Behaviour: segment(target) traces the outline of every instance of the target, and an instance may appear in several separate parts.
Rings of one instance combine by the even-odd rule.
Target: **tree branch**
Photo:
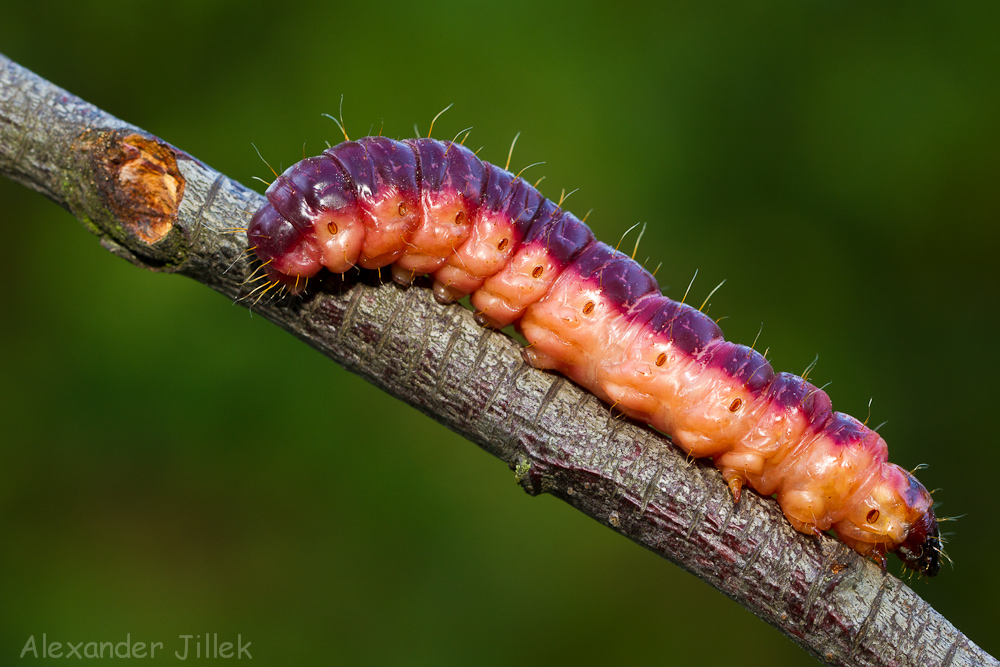
[[[774,501],[747,492],[736,507],[716,470],[702,461],[689,461],[667,438],[642,425],[613,417],[606,405],[563,378],[527,367],[512,339],[477,327],[467,309],[435,304],[428,290],[331,281],[305,298],[246,304],[348,369],[456,431],[509,465],[528,494],[550,493],[625,536],[698,576],[789,636],[814,656],[830,665],[999,665],[906,586],[830,537],[816,539],[793,531]],[[166,143],[95,108],[0,56],[0,173],[47,196],[79,217],[108,250],[146,269],[182,273],[234,299],[246,293],[241,284],[250,269],[243,235],[226,232],[245,225],[264,198]]]

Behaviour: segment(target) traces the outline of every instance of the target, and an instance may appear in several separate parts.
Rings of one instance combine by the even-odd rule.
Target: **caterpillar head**
[[[289,168],[270,185],[265,193],[268,201],[252,218],[247,231],[249,245],[260,259],[269,278],[284,285],[295,294],[301,292],[305,281],[324,267],[335,273],[343,273],[354,267],[360,256],[365,237],[365,229],[360,218],[355,198],[338,167],[331,159],[309,158]]]
[[[932,508],[933,502],[931,495],[913,475],[897,466],[893,465],[889,475],[892,485],[892,494],[890,498],[899,509],[900,521],[908,521],[908,528],[905,537],[891,549],[901,558],[906,566],[928,576],[934,576],[939,572],[941,564],[942,546],[937,520]]]
[[[937,521],[932,509],[928,509],[926,513],[911,525],[907,538],[896,547],[895,552],[903,561],[906,566],[928,576],[934,576],[939,572],[943,553],[942,544]]]
[[[882,465],[880,477],[868,496],[850,513],[833,527],[843,541],[856,550],[884,564],[884,552],[895,552],[907,567],[927,576],[935,576],[940,570],[942,551],[939,529],[932,507],[933,502],[930,494],[913,475],[894,464],[888,463]]]

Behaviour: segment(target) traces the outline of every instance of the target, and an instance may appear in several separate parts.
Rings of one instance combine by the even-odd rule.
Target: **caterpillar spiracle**
[[[267,203],[255,213],[246,231],[250,247],[261,261],[270,282],[297,294],[321,268],[340,274],[358,266],[369,270],[391,265],[393,280],[408,286],[416,275],[431,274],[437,299],[449,303],[470,294],[480,324],[501,328],[514,324],[531,345],[522,351],[529,365],[562,373],[617,409],[664,432],[692,457],[711,457],[738,501],[744,485],[776,498],[793,528],[812,535],[831,530],[850,548],[886,567],[886,552],[895,552],[908,568],[933,577],[941,565],[941,541],[930,494],[909,472],[888,461],[885,439],[850,415],[833,411],[829,395],[800,376],[774,371],[767,360],[752,348],[725,340],[717,323],[697,309],[663,296],[654,277],[632,258],[599,241],[584,223],[513,173],[482,160],[460,143],[423,138],[398,141],[383,137],[368,137],[340,144],[290,167],[266,189]]]

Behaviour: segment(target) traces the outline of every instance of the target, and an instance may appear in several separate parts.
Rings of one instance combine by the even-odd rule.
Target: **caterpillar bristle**
[[[253,248],[247,248],[240,252],[230,265],[223,271],[223,275],[227,274],[236,264],[244,260],[248,256],[252,256],[253,252]]]
[[[258,282],[263,279],[267,279],[268,277],[266,273],[262,273],[261,275],[254,277],[246,279],[239,284],[242,285],[246,285]]]
[[[764,324],[762,321],[757,334],[754,340],[750,347],[751,349],[755,349],[758,341],[763,329]]]
[[[701,305],[698,310],[702,311],[708,303],[710,298],[725,284],[726,280],[727,279],[723,279],[709,294],[705,299]]]
[[[270,285],[275,281],[268,280],[268,281],[263,283],[252,290],[246,294],[243,298],[248,299],[260,290],[266,288]]]
[[[257,266],[252,273],[243,280],[239,285],[245,285],[253,282],[257,282],[261,277],[266,277],[267,273],[262,273],[258,276],[258,272],[262,271],[263,267]]]
[[[694,275],[693,275],[691,280],[680,302],[682,304],[686,303],[686,299],[697,277],[698,273],[698,269],[695,269]]]
[[[819,354],[816,354],[811,362],[807,366],[801,375],[804,380],[808,380],[810,373],[814,370],[818,363],[819,358]]]
[[[647,228],[647,224],[644,222],[641,229],[636,241],[631,258],[634,262],[638,249],[639,245],[644,234]]]
[[[824,390],[832,384],[832,380],[825,384],[820,387],[816,387],[807,394],[803,400],[807,400],[819,392]],[[765,352],[764,356],[766,357],[769,350],[769,347]]]
[[[531,167],[544,165],[545,163],[544,161],[540,161],[528,165],[522,168],[517,174],[514,178],[520,178],[521,176],[526,170],[531,168]]]
[[[512,157],[513,151],[517,141],[521,133],[517,132],[514,137],[510,146],[508,154],[506,163],[504,169],[508,171]]]
[[[618,243],[615,248],[616,252],[620,250],[620,247],[624,240],[631,231],[642,224],[641,222],[637,222],[623,233]]]
[[[564,202],[573,194],[577,192],[580,188],[576,188],[567,193],[564,188],[561,192],[560,198],[557,205],[560,209]]]
[[[278,178],[278,174],[270,164],[263,157],[261,153],[253,142],[251,144],[254,149],[261,160],[270,170],[276,179]],[[261,178],[257,180],[262,180]]]
[[[451,141],[450,144],[454,144],[458,141],[458,137],[464,133],[466,133],[466,139],[473,128],[471,126],[459,131],[454,137]],[[446,155],[451,146],[451,145],[446,148]],[[458,145],[464,145],[464,138],[463,141]]]
[[[350,141],[343,122],[342,117],[343,96],[342,95],[340,106],[340,114],[341,118],[340,120],[327,113],[320,114],[332,120],[333,120],[341,131],[346,141]]]
[[[254,308],[260,301],[269,291],[275,287],[280,285],[279,281],[275,280],[267,284],[266,289],[259,294],[253,304]]]
[[[451,109],[454,103],[451,103],[435,115],[430,124],[430,127],[426,138],[430,138],[433,130],[434,124],[438,118],[450,109]]]

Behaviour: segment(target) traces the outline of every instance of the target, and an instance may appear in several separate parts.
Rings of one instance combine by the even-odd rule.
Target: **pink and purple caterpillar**
[[[776,372],[755,349],[724,340],[718,324],[697,309],[663,296],[654,277],[630,257],[595,239],[589,227],[522,179],[479,158],[459,143],[429,139],[397,141],[380,136],[345,142],[290,167],[265,191],[268,203],[255,213],[247,230],[248,240],[271,282],[297,293],[323,268],[339,274],[358,266],[369,270],[391,265],[394,280],[408,286],[416,275],[431,274],[437,299],[448,303],[469,295],[481,324],[499,328],[514,324],[530,344],[523,352],[529,365],[562,373],[619,410],[662,431],[693,457],[711,457],[738,501],[744,485],[765,496],[774,495],[794,529],[813,535],[832,530],[847,546],[885,566],[885,553],[894,551],[909,568],[932,577],[940,570],[941,542],[930,494],[910,473],[887,460],[887,442],[855,418],[832,410],[829,395],[799,376]]]

